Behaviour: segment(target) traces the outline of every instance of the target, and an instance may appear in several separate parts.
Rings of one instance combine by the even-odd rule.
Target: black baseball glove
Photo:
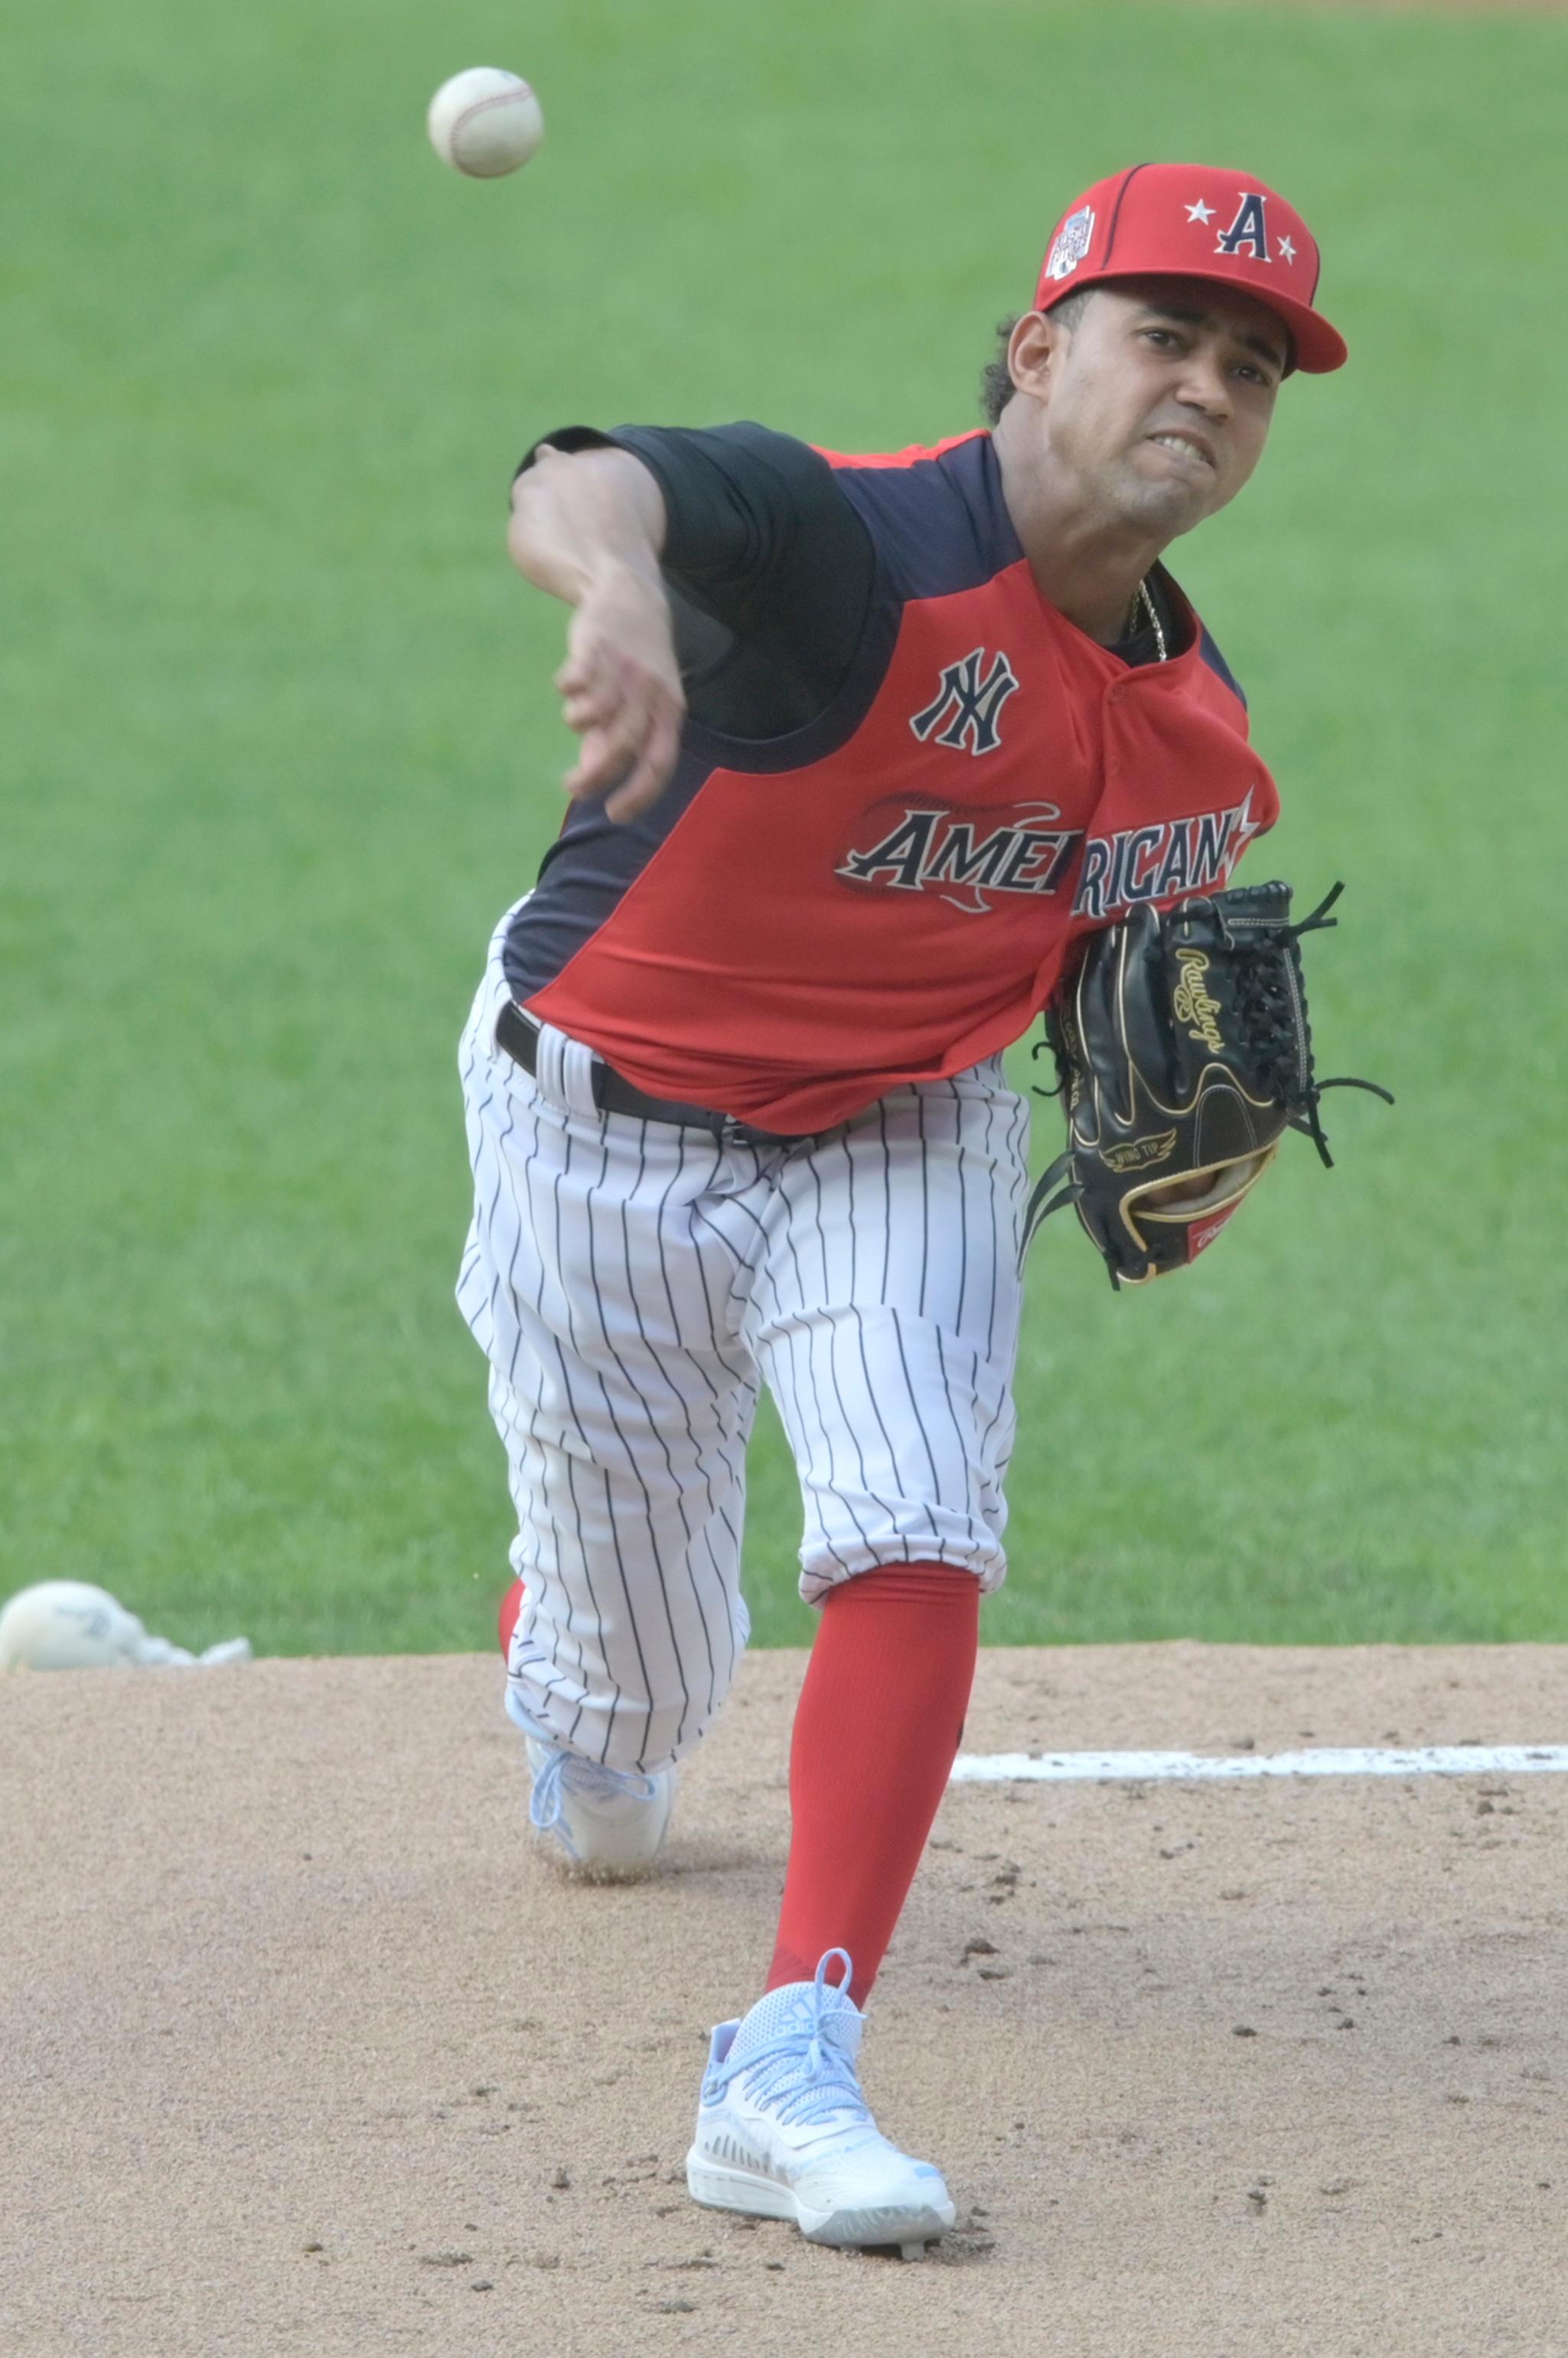
[[[1126,920],[1096,934],[1045,1012],[1045,1040],[1054,1059],[1065,1108],[1069,1144],[1037,1184],[1024,1216],[1023,1250],[1044,1217],[1069,1202],[1106,1261],[1113,1286],[1141,1283],[1188,1264],[1209,1244],[1269,1166],[1287,1128],[1311,1136],[1325,1166],[1332,1161],[1318,1113],[1322,1091],[1339,1085],[1368,1088],[1392,1104],[1388,1092],[1367,1081],[1315,1079],[1299,945],[1303,936],[1337,923],[1327,914],[1343,888],[1338,883],[1308,919],[1290,924],[1291,887],[1280,881],[1191,898],[1164,914],[1143,904]]]

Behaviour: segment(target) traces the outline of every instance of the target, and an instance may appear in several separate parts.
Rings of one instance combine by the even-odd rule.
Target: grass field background
[[[1563,1638],[1562,907],[1564,560],[1568,22],[1551,18],[930,0],[547,0],[516,12],[470,0],[276,0],[264,11],[84,0],[10,17],[0,41],[0,147],[13,226],[0,266],[5,511],[0,916],[0,1592],[48,1575],[99,1579],[188,1644],[243,1629],[266,1651],[465,1648],[485,1643],[504,1572],[507,1508],[479,1359],[449,1302],[468,1185],[452,1049],[495,914],[527,883],[557,823],[567,745],[546,691],[562,618],[509,572],[501,541],[507,476],[534,435],[564,421],[763,419],[844,449],[888,449],[966,427],[996,318],[1026,301],[1046,231],[1080,185],[1143,156],[1230,160],[1282,186],[1324,241],[1325,307],[1352,342],[1343,375],[1288,384],[1263,470],[1242,501],[1172,556],[1245,686],[1286,817],[1249,864],[1312,893],[1346,876],[1343,930],[1314,946],[1310,983],[1323,1066],[1386,1079],[1400,1103],[1330,1099],[1339,1168],[1324,1175],[1303,1142],[1198,1271],[1117,1300],[1076,1228],[1056,1223],[1032,1262],[1008,1587],[985,1617],[990,1639]],[[550,122],[539,161],[513,182],[461,183],[423,145],[422,108],[438,80],[479,59],[529,72]],[[795,1483],[770,1418],[756,1444],[748,1580],[761,1640],[799,1639]],[[1035,1160],[1055,1151],[1057,1111],[1043,1107]]]

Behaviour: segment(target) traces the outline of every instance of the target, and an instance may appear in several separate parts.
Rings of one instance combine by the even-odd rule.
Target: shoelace
[[[787,2125],[815,2126],[838,2117],[875,2129],[851,2061],[824,2035],[827,1966],[836,1957],[844,1959],[844,1980],[836,1986],[847,1989],[852,1970],[847,1952],[832,1949],[820,1959],[813,1984],[809,2017],[765,2048],[719,2073],[720,2086],[741,2078],[751,2093]]]
[[[541,1833],[557,1828],[564,1805],[564,1788],[600,1797],[624,1794],[644,1801],[653,1799],[657,1786],[653,1779],[638,1772],[614,1770],[553,1745],[534,1780],[530,1807],[530,1822]]]

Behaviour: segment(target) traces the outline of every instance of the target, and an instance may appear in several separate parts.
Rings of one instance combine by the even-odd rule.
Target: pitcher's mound
[[[786,2227],[734,2221],[689,2205],[682,2169],[708,2026],[758,1994],[788,1835],[784,1763],[800,1656],[753,1656],[718,1731],[684,1775],[668,1870],[640,1886],[589,1887],[560,1878],[529,1847],[520,1755],[490,1658],[264,1663],[232,1671],[66,1673],[2,1682],[0,2348],[106,2358],[640,2357],[678,2349],[778,2358],[1479,2358],[1561,2348],[1568,2200],[1563,1778],[955,1787],[873,2003],[864,2079],[884,2129],[946,2170],[960,2224],[924,2266],[810,2248]],[[965,1747],[979,1752],[1561,1741],[1568,1649],[1306,1652],[1173,1646],[985,1654]]]

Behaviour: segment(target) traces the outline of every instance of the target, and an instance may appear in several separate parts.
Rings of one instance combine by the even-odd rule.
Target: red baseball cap
[[[1243,291],[1273,310],[1289,329],[1295,347],[1292,365],[1313,374],[1336,370],[1348,357],[1344,339],[1314,307],[1321,267],[1318,245],[1299,214],[1276,192],[1244,173],[1206,166],[1141,164],[1101,180],[1083,194],[1056,224],[1042,270],[1034,306],[1043,312],[1086,286],[1153,275],[1195,277]]]

